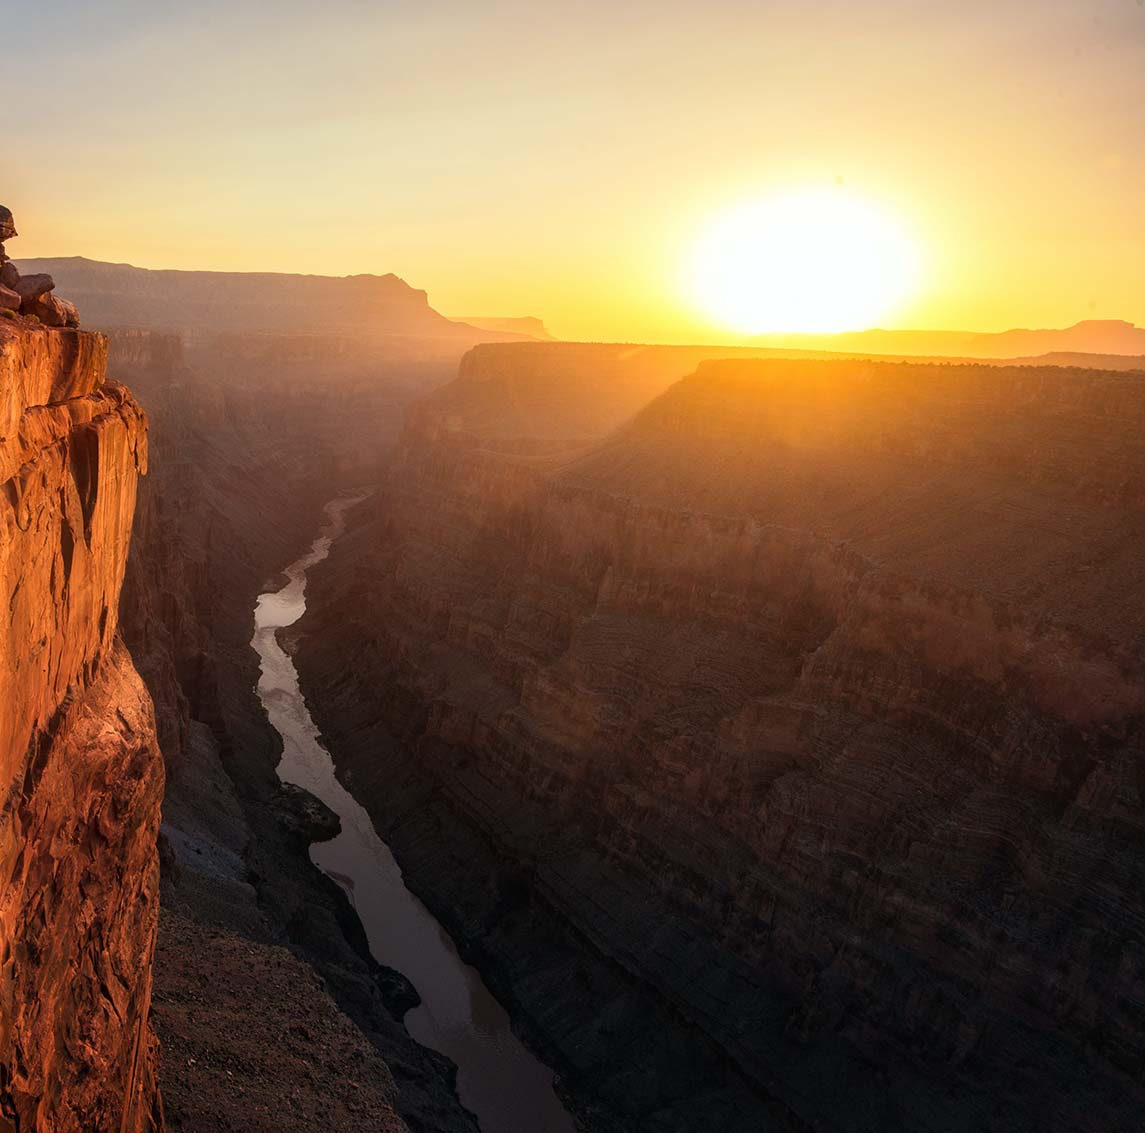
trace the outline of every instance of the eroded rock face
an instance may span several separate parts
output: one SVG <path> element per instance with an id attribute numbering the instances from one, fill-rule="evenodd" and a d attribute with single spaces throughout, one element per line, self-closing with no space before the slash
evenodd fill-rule
<path id="1" fill-rule="evenodd" d="M 524 402 L 550 438 L 574 412 L 550 395 L 522 402 L 521 372 L 497 376 L 489 347 L 480 364 L 414 414 L 379 502 L 314 573 L 297 661 L 310 705 L 344 775 L 397 853 L 410 883 L 477 952 L 495 956 L 528 1020 L 562 1054 L 565 1080 L 595 1092 L 628 1129 L 758 1129 L 762 1114 L 820 1129 L 1130 1128 L 1145 1107 L 1145 970 L 1140 931 L 1145 864 L 1140 721 L 1145 704 L 1145 608 L 1138 556 L 1145 527 L 1145 398 L 1138 375 L 1076 370 L 787 362 L 716 364 L 675 385 L 601 443 L 577 453 L 523 443 Z M 739 1077 L 710 1058 L 713 1043 Z"/>
<path id="2" fill-rule="evenodd" d="M 156 839 L 163 778 L 151 703 L 117 636 L 119 596 L 126 566 L 138 477 L 146 468 L 146 422 L 127 389 L 105 379 L 106 341 L 97 335 L 0 324 L 0 659 L 0 934 L 0 1127 L 70 1131 L 151 1129 L 159 1123 L 155 1042 L 149 1024 L 151 965 L 158 908 Z"/>

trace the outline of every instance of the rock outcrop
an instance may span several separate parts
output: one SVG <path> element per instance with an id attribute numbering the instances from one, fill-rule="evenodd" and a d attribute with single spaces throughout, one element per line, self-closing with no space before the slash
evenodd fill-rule
<path id="1" fill-rule="evenodd" d="M 45 325 L 56 327 L 78 327 L 80 323 L 78 312 L 74 304 L 64 300 L 54 294 L 55 283 L 51 275 L 44 273 L 22 275 L 16 266 L 7 256 L 3 241 L 18 236 L 12 214 L 6 207 L 0 205 L 0 312 L 28 316 Z"/>
<path id="2" fill-rule="evenodd" d="M 118 636 L 118 605 L 130 544 L 138 476 L 147 470 L 147 431 L 144 415 L 128 390 L 105 377 L 107 346 L 103 337 L 70 329 L 50 330 L 21 319 L 0 322 L 0 649 L 0 1128 L 78 1133 L 154 1129 L 161 1123 L 156 1077 L 157 1050 L 150 1024 L 151 970 L 158 911 L 158 862 L 155 847 L 163 780 L 150 700 Z M 10 215 L 2 210 L 0 234 L 15 235 Z"/>
<path id="3" fill-rule="evenodd" d="M 537 375 L 540 346 L 479 349 L 458 380 L 412 415 L 386 486 L 313 576 L 297 661 L 309 702 L 344 777 L 394 850 L 410 882 L 475 955 L 575 1093 L 597 1099 L 603 1128 L 748 1130 L 764 1126 L 863 1129 L 1135 1129 L 1145 1108 L 1145 801 L 1142 796 L 1145 618 L 1139 551 L 1145 519 L 1145 393 L 1140 374 L 1042 368 L 773 362 L 715 363 L 669 388 L 624 424 L 625 408 Z M 604 440 L 575 449 L 596 409 Z"/>

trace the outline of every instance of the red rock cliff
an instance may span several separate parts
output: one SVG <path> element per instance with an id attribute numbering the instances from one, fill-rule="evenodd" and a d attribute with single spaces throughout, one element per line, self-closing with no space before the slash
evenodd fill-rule
<path id="1" fill-rule="evenodd" d="M 150 700 L 118 636 L 118 602 L 126 564 L 139 475 L 146 470 L 146 422 L 130 391 L 106 378 L 107 341 L 100 335 L 69 330 L 48 330 L 13 321 L 0 330 L 0 757 L 0 1129 L 68 1131 L 145 1130 L 161 1125 L 156 1079 L 156 1049 L 149 1023 L 152 960 L 158 909 L 157 831 L 163 777 Z"/>

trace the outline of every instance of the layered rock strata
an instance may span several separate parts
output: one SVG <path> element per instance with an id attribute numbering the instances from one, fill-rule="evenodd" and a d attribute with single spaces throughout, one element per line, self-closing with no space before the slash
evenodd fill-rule
<path id="1" fill-rule="evenodd" d="M 36 327 L 21 320 L 0 323 L 0 752 L 0 1128 L 83 1132 L 155 1129 L 161 1121 L 156 1081 L 157 1049 L 149 1021 L 152 961 L 158 910 L 158 862 L 155 847 L 163 780 L 151 702 L 118 637 L 118 605 L 131 535 L 138 476 L 147 469 L 147 433 L 144 415 L 128 390 L 105 377 L 107 343 L 100 335 Z"/>
<path id="2" fill-rule="evenodd" d="M 774 362 L 713 364 L 673 386 L 596 445 L 564 447 L 588 418 L 539 389 L 515 351 L 493 347 L 412 417 L 385 488 L 313 576 L 297 667 L 341 773 L 394 849 L 411 883 L 459 936 L 578 1095 L 597 1099 L 600 1127 L 694 1130 L 798 1126 L 861 1129 L 1134 1129 L 1145 1111 L 1144 834 L 1140 721 L 1145 700 L 1141 563 L 1145 403 L 1139 374 L 1049 368 Z"/>

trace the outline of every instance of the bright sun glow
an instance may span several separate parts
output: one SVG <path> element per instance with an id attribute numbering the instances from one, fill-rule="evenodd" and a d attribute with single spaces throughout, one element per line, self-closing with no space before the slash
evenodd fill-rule
<path id="1" fill-rule="evenodd" d="M 708 232 L 700 244 L 693 267 L 693 284 L 698 301 L 714 320 L 745 333 L 788 332 L 821 333 L 868 328 L 890 315 L 909 296 L 918 275 L 919 250 L 902 224 L 873 204 L 837 190 L 805 192 L 761 200 L 727 215 Z"/>

